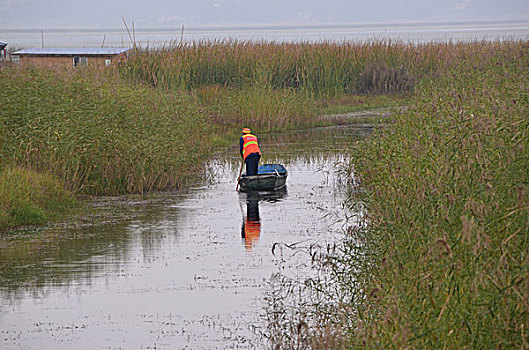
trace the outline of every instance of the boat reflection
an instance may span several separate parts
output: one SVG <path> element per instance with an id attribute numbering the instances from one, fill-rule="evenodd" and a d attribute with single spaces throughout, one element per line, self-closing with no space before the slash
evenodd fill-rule
<path id="1" fill-rule="evenodd" d="M 241 232 L 241 236 L 246 250 L 250 251 L 258 243 L 261 232 L 261 221 L 259 211 L 259 202 L 262 201 L 273 203 L 281 201 L 287 194 L 286 187 L 280 190 L 271 192 L 256 192 L 240 193 L 241 199 L 246 200 L 246 215 L 243 214 L 243 219 Z"/>

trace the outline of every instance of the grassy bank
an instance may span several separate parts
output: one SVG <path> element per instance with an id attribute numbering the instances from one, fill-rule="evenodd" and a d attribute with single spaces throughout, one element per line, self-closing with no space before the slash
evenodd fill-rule
<path id="1" fill-rule="evenodd" d="M 526 348 L 529 343 L 529 142 L 529 44 L 519 43 L 515 45 L 498 45 L 495 49 L 466 57 L 456 65 L 446 69 L 438 79 L 422 82 L 408 110 L 397 113 L 391 126 L 377 133 L 354 150 L 349 172 L 354 173 L 363 191 L 353 191 L 350 204 L 366 210 L 365 227 L 350 229 L 340 249 L 324 259 L 331 270 L 331 280 L 316 310 L 323 310 L 316 318 L 306 311 L 297 329 L 290 329 L 291 337 L 275 338 L 288 343 L 320 348 L 324 345 L 337 348 Z M 311 319 L 317 318 L 321 321 L 307 333 L 303 326 Z M 333 308 L 325 308 L 328 300 L 332 301 Z"/>
<path id="2" fill-rule="evenodd" d="M 40 224 L 56 217 L 52 212 L 61 213 L 61 207 L 72 204 L 62 193 L 72 193 L 76 195 L 99 195 L 137 193 L 154 190 L 168 190 L 180 187 L 196 172 L 201 162 L 206 159 L 212 145 L 204 135 L 211 135 L 213 124 L 206 119 L 192 97 L 182 94 L 169 93 L 138 84 L 131 85 L 112 71 L 96 71 L 64 72 L 42 69 L 20 69 L 16 68 L 0 70 L 0 99 L 2 103 L 0 114 L 0 173 L 7 176 L 13 168 L 38 180 L 18 182 L 15 187 L 3 176 L 1 185 L 4 191 L 0 199 L 2 211 L 2 229 L 25 224 Z M 48 191 L 50 184 L 38 176 L 58 182 L 53 186 L 63 186 L 63 191 Z M 50 206 L 40 207 L 38 196 L 46 191 Z M 21 195 L 19 188 L 31 201 L 14 199 Z"/>
<path id="3" fill-rule="evenodd" d="M 8 168 L 0 172 L 0 228 L 5 229 L 24 224 L 43 224 L 60 214 L 69 212 L 74 207 L 78 204 L 73 194 L 64 189 L 64 185 L 50 174 L 42 174 L 19 168 Z"/>

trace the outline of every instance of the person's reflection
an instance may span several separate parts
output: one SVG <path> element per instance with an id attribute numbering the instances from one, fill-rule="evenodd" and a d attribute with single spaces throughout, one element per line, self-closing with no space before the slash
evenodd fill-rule
<path id="1" fill-rule="evenodd" d="M 261 228 L 259 213 L 259 199 L 258 194 L 254 193 L 248 193 L 246 203 L 247 201 L 247 214 L 244 218 L 242 226 L 241 235 L 244 240 L 244 243 L 246 250 L 251 250 L 254 245 L 256 245 L 259 239 Z"/>

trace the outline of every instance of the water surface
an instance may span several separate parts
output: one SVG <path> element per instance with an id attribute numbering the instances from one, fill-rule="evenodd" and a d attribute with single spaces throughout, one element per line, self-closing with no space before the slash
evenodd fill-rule
<path id="1" fill-rule="evenodd" d="M 387 39 L 415 43 L 438 41 L 502 40 L 506 39 L 527 40 L 529 36 L 529 21 L 520 20 L 499 22 L 421 23 L 366 24 L 349 24 L 310 26 L 214 27 L 205 28 L 195 27 L 185 27 L 182 36 L 182 28 L 135 28 L 135 42 L 141 46 L 157 47 L 174 43 L 208 40 L 223 40 L 293 42 L 319 42 L 323 41 L 338 42 L 345 41 L 362 42 Z M 113 47 L 131 47 L 129 35 L 124 26 L 122 28 L 102 29 L 87 28 L 71 29 L 0 29 L 0 41 L 6 42 L 12 47 L 98 47 L 102 46 Z"/>
<path id="2" fill-rule="evenodd" d="M 260 331 L 263 327 L 263 300 L 270 276 L 280 271 L 285 275 L 300 276 L 310 273 L 310 258 L 287 247 L 330 243 L 340 237 L 343 217 L 344 181 L 335 171 L 349 146 L 366 135 L 369 130 L 346 127 L 338 127 L 276 135 L 260 135 L 263 161 L 283 163 L 289 171 L 286 190 L 277 193 L 252 195 L 235 192 L 235 180 L 239 172 L 238 141 L 228 152 L 217 155 L 205 167 L 205 181 L 190 190 L 152 195 L 147 197 L 101 198 L 92 203 L 100 208 L 96 224 L 65 223 L 34 231 L 19 232 L 0 252 L 0 348 L 5 349 L 111 349 L 187 348 L 192 349 L 261 347 Z"/>

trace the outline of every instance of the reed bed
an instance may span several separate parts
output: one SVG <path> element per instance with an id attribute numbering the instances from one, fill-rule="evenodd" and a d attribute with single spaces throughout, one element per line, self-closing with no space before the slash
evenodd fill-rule
<path id="1" fill-rule="evenodd" d="M 381 90 L 375 92 L 396 92 L 413 90 L 413 81 L 437 75 L 466 57 L 479 55 L 483 52 L 500 49 L 505 45 L 496 42 L 450 43 L 430 43 L 415 45 L 387 40 L 383 40 L 360 44 L 350 42 L 334 43 L 330 42 L 316 43 L 288 43 L 232 41 L 195 42 L 187 45 L 169 45 L 153 50 L 143 50 L 131 60 L 121 69 L 121 73 L 130 79 L 169 89 L 191 91 L 200 87 L 214 85 L 239 89 L 253 87 L 264 89 L 294 89 L 312 97 L 337 97 L 353 93 L 372 92 L 365 87 L 374 86 Z M 382 77 L 384 82 L 376 81 Z M 378 69 L 378 74 L 372 73 Z"/>
<path id="2" fill-rule="evenodd" d="M 132 85 L 124 81 L 111 71 L 89 71 L 71 73 L 40 69 L 13 69 L 1 71 L 0 80 L 0 98 L 2 102 L 1 125 L 0 166 L 17 166 L 38 172 L 49 172 L 64 182 L 68 189 L 76 193 L 99 195 L 103 194 L 140 193 L 147 191 L 178 188 L 206 156 L 211 146 L 203 136 L 209 131 L 207 122 L 191 99 L 186 96 L 158 91 L 140 84 Z"/>
<path id="3" fill-rule="evenodd" d="M 219 132 L 228 132 L 232 130 L 240 130 L 242 126 L 249 126 L 258 132 L 269 132 L 311 127 L 318 124 L 318 108 L 314 101 L 298 94 L 289 89 L 275 90 L 258 88 L 238 89 L 231 89 L 216 85 L 212 86 L 205 86 L 197 89 L 192 93 L 197 99 L 208 119 L 212 123 L 218 128 Z"/>
<path id="4" fill-rule="evenodd" d="M 391 95 L 391 105 L 401 104 L 403 97 L 412 93 L 416 84 L 426 78 L 437 77 L 445 70 L 469 56 L 478 56 L 483 52 L 491 52 L 505 47 L 496 42 L 450 43 L 432 43 L 417 45 L 389 41 L 376 41 L 369 43 L 357 44 L 348 42 L 338 43 L 282 43 L 234 41 L 196 42 L 184 45 L 174 44 L 155 49 L 143 49 L 119 69 L 120 75 L 134 83 L 147 84 L 160 90 L 191 94 L 196 97 L 210 120 L 224 131 L 235 130 L 246 124 L 261 132 L 301 128 L 321 124 L 318 114 L 330 111 L 324 106 L 329 101 L 346 101 L 341 110 L 349 111 L 355 108 L 347 105 L 359 95 L 367 96 L 362 100 L 376 101 L 375 106 L 388 105 L 387 100 L 376 100 L 372 96 Z M 367 108 L 374 108 L 371 104 L 362 104 Z"/>
<path id="5" fill-rule="evenodd" d="M 306 302 L 292 312 L 296 317 L 282 316 L 292 321 L 282 327 L 273 327 L 275 346 L 294 348 L 526 348 L 529 344 L 529 141 L 529 43 L 518 42 L 477 45 L 491 48 L 474 55 L 466 55 L 454 65 L 444 69 L 440 77 L 423 81 L 418 87 L 414 100 L 407 110 L 396 112 L 392 126 L 379 131 L 355 149 L 347 173 L 354 174 L 349 205 L 365 214 L 363 223 L 348 230 L 342 243 L 330 251 L 321 251 L 322 265 L 330 274 L 318 281 L 306 281 L 314 284 L 311 295 L 320 297 L 307 312 Z M 276 314 L 287 311 L 275 300 L 271 305 Z M 282 337 L 276 334 L 282 329 L 287 335 Z"/>

